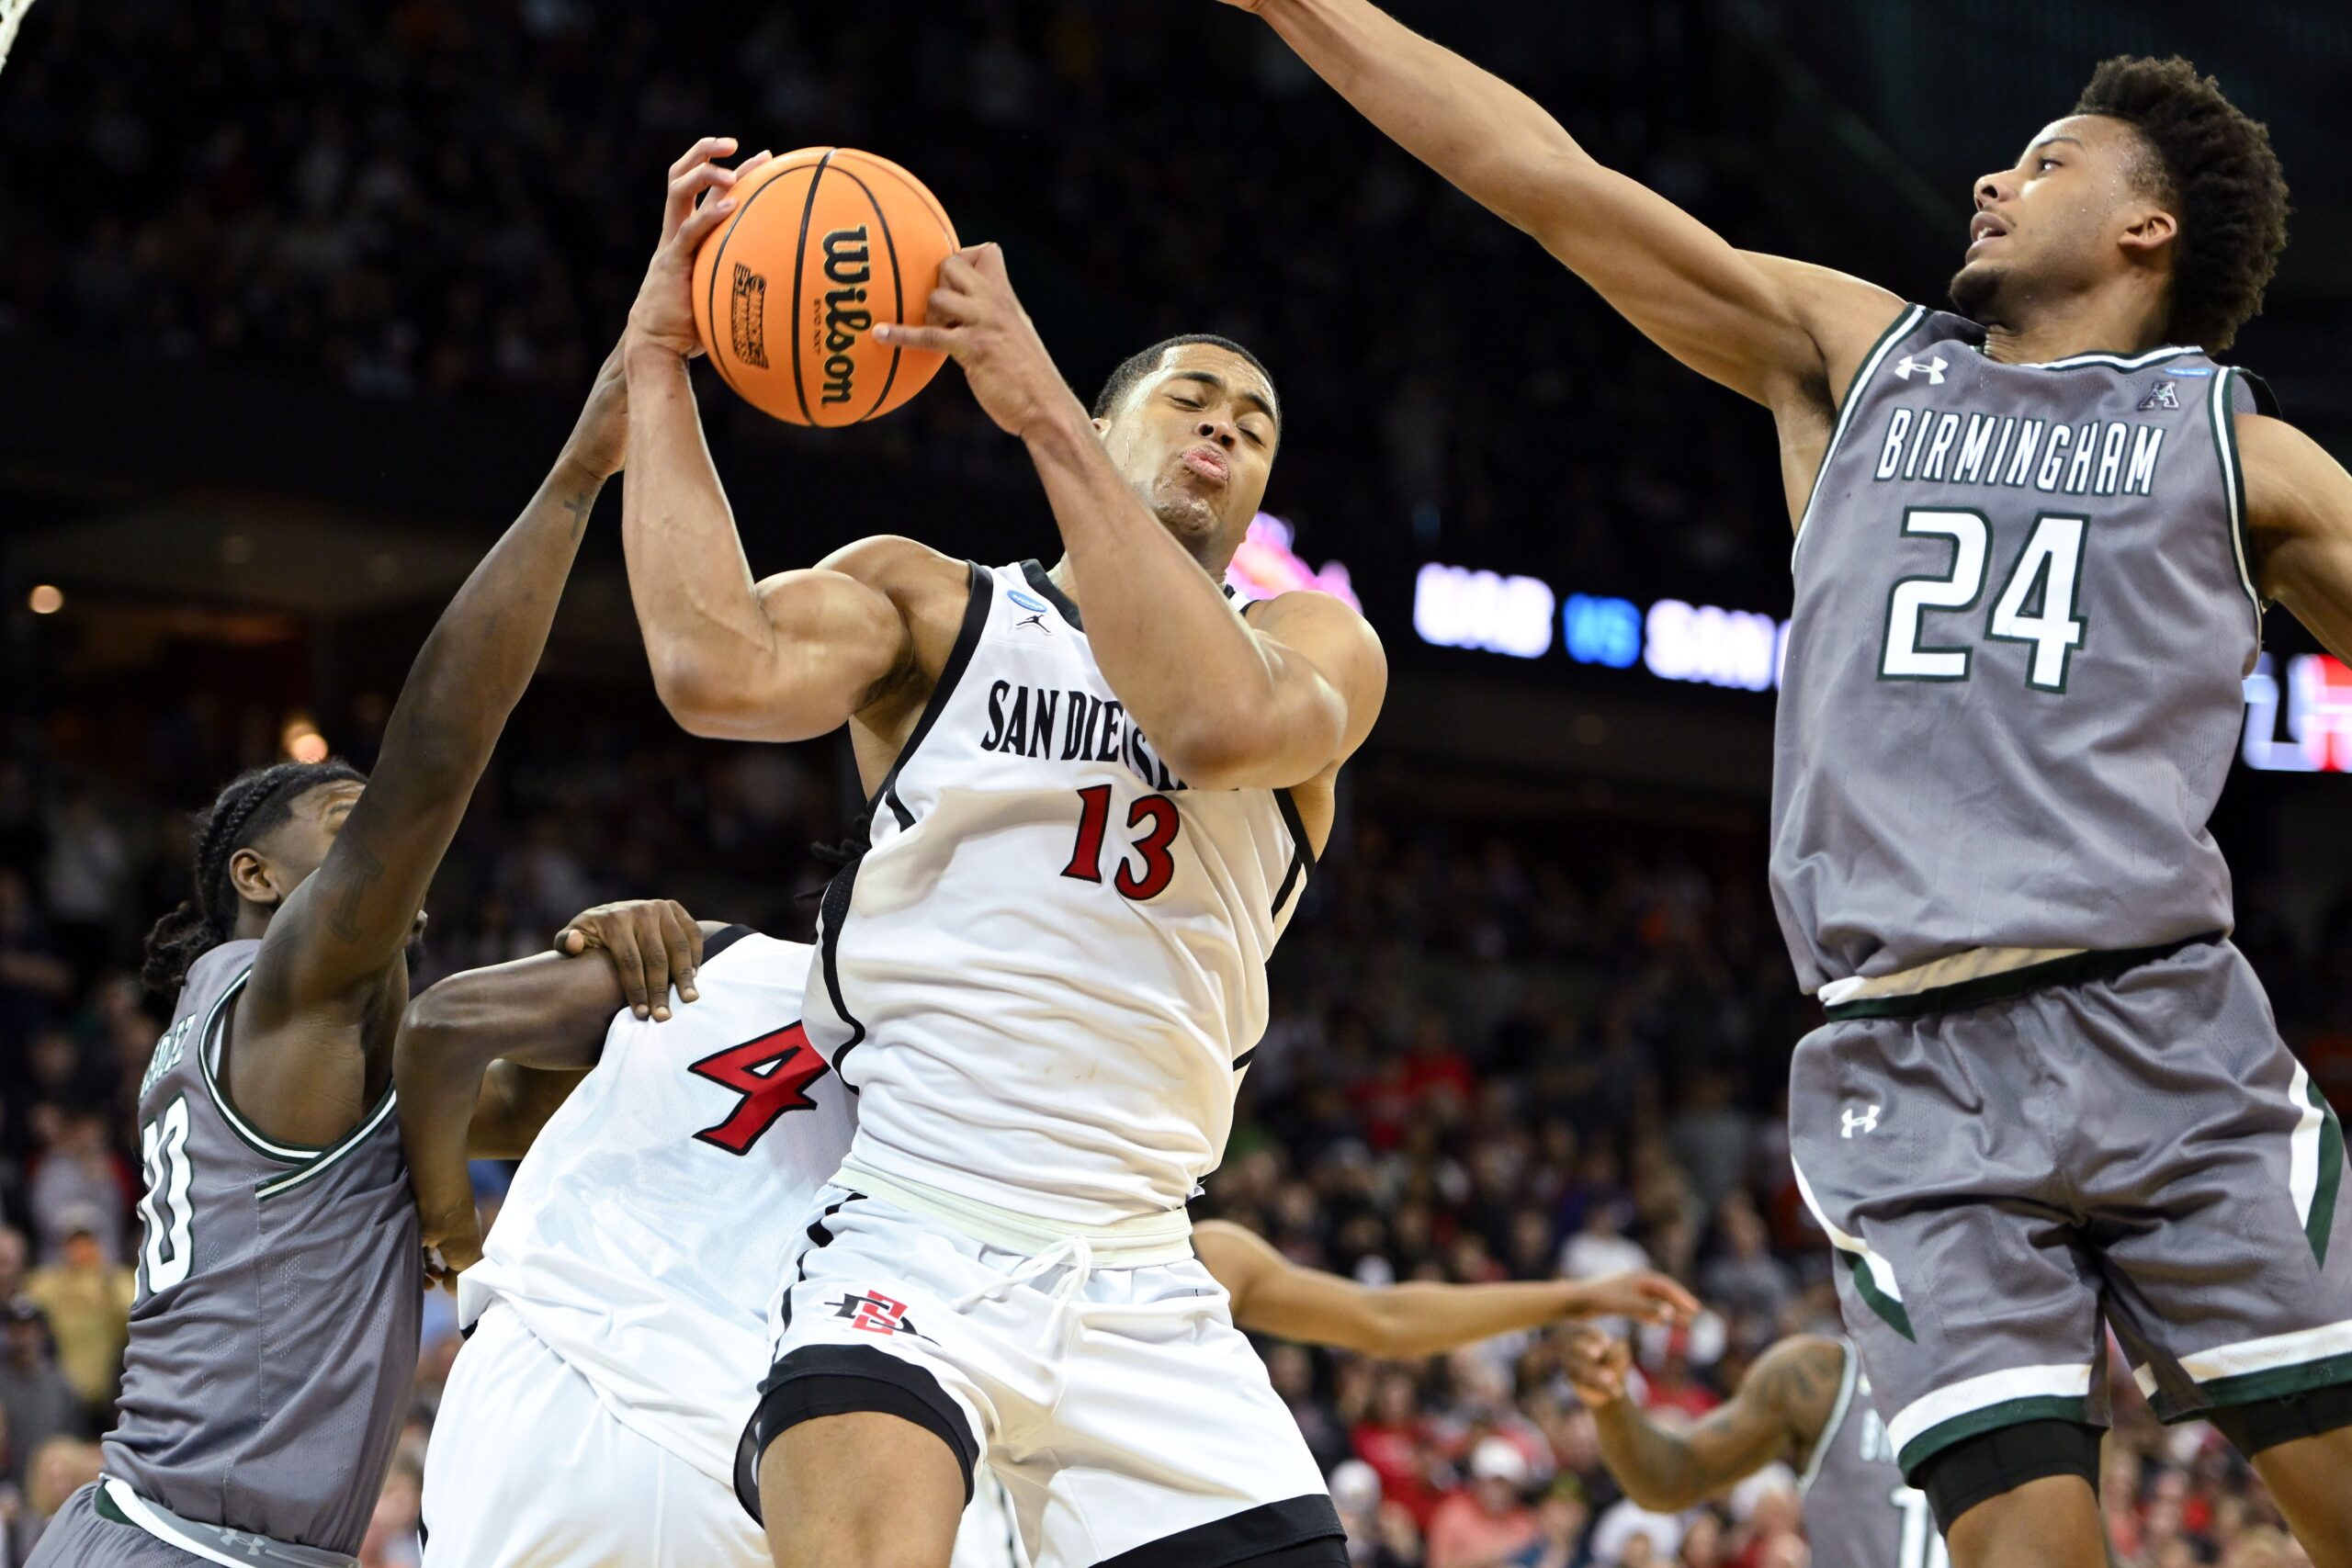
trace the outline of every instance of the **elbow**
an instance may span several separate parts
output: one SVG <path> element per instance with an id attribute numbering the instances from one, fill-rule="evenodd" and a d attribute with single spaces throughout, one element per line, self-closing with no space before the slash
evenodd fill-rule
<path id="1" fill-rule="evenodd" d="M 1510 143 L 1497 143 L 1464 188 L 1484 192 L 1484 204 L 1513 227 L 1540 239 L 1591 208 L 1590 189 L 1593 178 L 1603 172 L 1601 165 L 1563 135 L 1560 145 L 1531 149 Z"/>
<path id="2" fill-rule="evenodd" d="M 395 1046 L 395 1070 L 398 1077 L 417 1073 L 435 1074 L 469 1065 L 484 1067 L 496 1053 L 499 1031 L 491 1025 L 491 1008 L 483 987 L 468 975 L 459 975 L 439 982 L 413 999 L 401 1019 Z"/>
<path id="3" fill-rule="evenodd" d="M 733 694 L 741 691 L 741 682 L 730 682 L 708 661 L 684 649 L 651 649 L 650 660 L 655 690 L 665 709 L 687 733 L 699 739 L 738 739 Z"/>
<path id="4" fill-rule="evenodd" d="M 1645 1512 L 1659 1515 L 1676 1515 L 1686 1511 L 1704 1501 L 1704 1495 L 1692 1488 L 1657 1486 L 1620 1475 L 1619 1480 L 1626 1496 Z"/>
<path id="5" fill-rule="evenodd" d="M 1230 716 L 1186 725 L 1166 739 L 1155 731 L 1148 738 L 1169 769 L 1194 791 L 1226 791 L 1256 786 L 1282 787 L 1304 782 L 1319 771 L 1321 764 L 1303 770 L 1298 778 L 1279 777 L 1282 760 L 1310 750 L 1336 750 L 1337 737 L 1330 738 L 1328 748 L 1312 748 L 1295 730 L 1286 732 L 1272 725 L 1251 725 Z"/>

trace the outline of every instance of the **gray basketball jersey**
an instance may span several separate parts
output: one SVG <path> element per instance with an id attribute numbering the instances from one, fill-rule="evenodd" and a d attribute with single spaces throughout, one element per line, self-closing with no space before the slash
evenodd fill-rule
<path id="1" fill-rule="evenodd" d="M 1982 329 L 1958 317 L 1910 307 L 1866 357 L 1840 412 L 1794 547 L 1795 608 L 1785 655 L 1773 784 L 1772 892 L 1805 991 L 1837 979 L 1888 975 L 1975 948 L 2126 951 L 2231 927 L 2231 878 L 2206 825 L 2230 766 L 2259 637 L 2259 606 L 2247 567 L 2233 414 L 2255 408 L 2256 384 L 2189 347 L 2005 366 L 1982 354 Z"/>
<path id="2" fill-rule="evenodd" d="M 170 1028 L 159 1042 L 140 1095 L 143 1235 L 117 1428 L 104 1439 L 104 1472 L 176 1515 L 303 1546 L 357 1552 L 407 1410 L 418 1349 L 423 1288 L 418 1229 L 390 1091 L 343 1141 L 322 1149 L 273 1142 L 236 1116 L 217 1078 L 224 1021 L 247 979 L 259 942 L 238 940 L 209 952 L 190 968 Z"/>
<path id="3" fill-rule="evenodd" d="M 1845 1354 L 1839 1393 L 1829 1421 L 1817 1439 L 1803 1481 L 1804 1529 L 1814 1568 L 1949 1568 L 1949 1557 L 1925 1493 L 1905 1483 L 1885 1426 L 1872 1402 L 1858 1353 L 1850 1342 L 1842 1342 Z"/>

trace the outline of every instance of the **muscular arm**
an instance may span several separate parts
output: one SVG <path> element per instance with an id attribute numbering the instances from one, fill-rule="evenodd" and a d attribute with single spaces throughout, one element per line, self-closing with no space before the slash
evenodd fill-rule
<path id="1" fill-rule="evenodd" d="M 1566 1317 L 1623 1309 L 1623 1304 L 1602 1294 L 1612 1290 L 1661 1305 L 1694 1305 L 1671 1282 L 1654 1276 L 1591 1284 L 1569 1281 L 1468 1285 L 1410 1283 L 1377 1289 L 1292 1263 L 1255 1234 L 1229 1223 L 1211 1221 L 1196 1226 L 1193 1239 L 1201 1262 L 1228 1292 L 1235 1324 L 1246 1330 L 1390 1359 L 1427 1357 L 1510 1331 L 1538 1327 Z"/>
<path id="2" fill-rule="evenodd" d="M 1871 341 L 1893 317 L 1899 302 L 1883 290 L 1842 275 L 1742 253 L 1665 197 L 1595 161 L 1542 107 L 1498 78 L 1406 28 L 1367 0 L 1227 0 L 1262 17 L 1306 63 L 1392 139 L 1477 201 L 1534 238 L 1651 339 L 1692 369 L 1778 411 L 1793 397 L 1833 406 Z"/>
<path id="3" fill-rule="evenodd" d="M 1736 1395 L 1682 1434 L 1658 1427 L 1624 1393 L 1621 1374 L 1608 1393 L 1588 1387 L 1589 1370 L 1572 1373 L 1595 1417 L 1603 1461 L 1636 1504 L 1656 1512 L 1671 1513 L 1694 1506 L 1777 1459 L 1804 1457 L 1822 1434 L 1836 1402 L 1846 1351 L 1835 1340 L 1802 1336 L 1778 1343 L 1753 1366 Z"/>
<path id="4" fill-rule="evenodd" d="M 519 1157 L 583 1072 L 594 1066 L 612 1020 L 628 1001 L 615 964 L 548 953 L 452 976 L 415 998 L 401 1019 L 395 1048 L 394 1076 L 401 1132 L 425 1240 L 440 1247 L 452 1268 L 466 1268 L 479 1253 L 478 1224 L 467 1163 L 469 1157 Z M 700 922 L 705 936 L 725 929 L 715 922 Z"/>
<path id="5" fill-rule="evenodd" d="M 633 412 L 624 484 L 624 536 L 630 586 L 658 692 L 669 711 L 691 733 L 717 739 L 784 741 L 815 738 L 838 728 L 907 671 L 914 648 L 906 618 L 885 589 L 893 577 L 934 554 L 905 539 L 876 538 L 849 547 L 813 570 L 791 571 L 755 583 L 703 436 L 684 358 L 662 347 L 639 345 L 627 358 Z"/>
<path id="6" fill-rule="evenodd" d="M 2259 592 L 2287 607 L 2338 659 L 2352 661 L 2352 474 L 2308 436 L 2280 420 L 2255 414 L 2234 416 L 2245 485 L 2247 525 L 2256 556 L 2254 566 Z"/>
<path id="7" fill-rule="evenodd" d="M 1110 684 L 1152 745 L 1186 783 L 1196 788 L 1286 787 L 1304 784 L 1339 765 L 1368 734 L 1385 695 L 1387 666 L 1377 638 L 1363 617 L 1334 598 L 1315 592 L 1285 593 L 1245 624 L 1220 591 L 1114 468 L 1084 412 L 1064 388 L 1058 407 L 1023 434 L 1061 531 L 1082 594 L 1089 642 Z"/>
<path id="8" fill-rule="evenodd" d="M 592 507 L 617 454 L 616 423 L 627 417 L 618 353 L 607 359 L 570 444 L 530 502 L 462 586 L 425 640 L 390 716 L 376 767 L 324 860 L 273 915 L 236 1017 L 230 1062 L 231 1090 L 241 1112 L 270 1135 L 299 1144 L 325 1145 L 345 1134 L 366 1111 L 366 1042 L 347 1025 L 385 1003 L 384 989 L 414 927 L 420 906 L 504 724 L 537 664 Z"/>

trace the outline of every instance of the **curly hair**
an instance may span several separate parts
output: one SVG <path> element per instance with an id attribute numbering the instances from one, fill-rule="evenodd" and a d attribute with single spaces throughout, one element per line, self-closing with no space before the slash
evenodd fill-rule
<path id="1" fill-rule="evenodd" d="M 2202 76 L 2184 59 L 2117 56 L 2101 62 L 2072 112 L 2114 118 L 2132 126 L 2148 148 L 2142 179 L 2150 195 L 2175 205 L 2180 226 L 2172 277 L 2170 336 L 2216 352 L 2227 348 L 2245 321 L 2256 314 L 2287 240 L 2288 191 L 2266 127 L 2230 103 L 2211 76 Z"/>
<path id="2" fill-rule="evenodd" d="M 229 863 L 236 850 L 254 844 L 287 819 L 296 798 L 315 785 L 341 780 L 365 782 L 365 775 L 345 761 L 333 760 L 313 763 L 288 761 L 249 771 L 225 784 L 209 809 L 198 816 L 192 873 L 193 894 L 155 922 L 147 938 L 141 978 L 152 990 L 167 995 L 180 987 L 190 965 L 205 953 L 232 938 L 240 908 L 239 898 L 229 874 Z"/>

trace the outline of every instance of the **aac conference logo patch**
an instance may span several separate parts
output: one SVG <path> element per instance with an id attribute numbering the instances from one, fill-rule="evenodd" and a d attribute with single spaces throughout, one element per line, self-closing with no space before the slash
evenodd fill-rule
<path id="1" fill-rule="evenodd" d="M 1024 609 L 1042 614 L 1049 609 L 1048 604 L 1026 593 L 1017 590 L 1008 590 L 1008 598 L 1015 604 Z"/>

